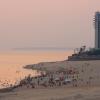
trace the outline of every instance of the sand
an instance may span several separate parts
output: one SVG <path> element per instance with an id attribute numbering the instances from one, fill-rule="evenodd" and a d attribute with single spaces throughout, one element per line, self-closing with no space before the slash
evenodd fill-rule
<path id="1" fill-rule="evenodd" d="M 73 68 L 77 70 L 79 72 L 78 76 L 79 77 L 78 80 L 79 80 L 78 83 L 79 86 L 86 86 L 91 84 L 93 86 L 100 86 L 100 60 L 93 60 L 95 61 L 91 60 L 93 61 L 66 61 L 50 62 L 40 63 L 31 65 L 27 65 L 26 68 L 32 69 L 36 69 L 49 71 L 54 72 L 60 69 L 65 69 L 65 70 L 69 69 L 73 69 Z M 72 76 L 74 75 L 70 76 L 70 77 L 74 77 Z M 75 76 L 76 77 L 77 79 L 77 76 Z"/>
<path id="2" fill-rule="evenodd" d="M 51 87 L 45 88 L 39 88 L 35 89 L 29 88 L 18 88 L 12 91 L 13 92 L 0 93 L 0 100 L 100 100 L 100 62 L 99 60 L 97 61 L 68 61 L 52 62 L 41 63 L 32 65 L 25 66 L 28 68 L 35 69 L 39 69 L 49 71 L 55 71 L 59 68 L 74 68 L 78 70 L 79 72 L 79 76 L 78 87 L 69 87 L 65 86 L 59 87 L 49 88 Z M 88 83 L 90 84 L 87 84 Z"/>
<path id="3" fill-rule="evenodd" d="M 100 100 L 100 89 L 99 87 L 85 88 L 87 87 L 81 88 L 69 88 L 61 87 L 63 88 L 59 88 L 45 89 L 22 89 L 16 90 L 12 92 L 6 93 L 0 93 L 0 100 Z"/>

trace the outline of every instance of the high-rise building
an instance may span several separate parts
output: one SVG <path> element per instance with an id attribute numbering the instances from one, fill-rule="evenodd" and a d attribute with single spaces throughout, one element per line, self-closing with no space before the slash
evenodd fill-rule
<path id="1" fill-rule="evenodd" d="M 98 48 L 96 49 L 100 48 L 100 12 L 96 12 L 95 15 L 95 48 Z"/>

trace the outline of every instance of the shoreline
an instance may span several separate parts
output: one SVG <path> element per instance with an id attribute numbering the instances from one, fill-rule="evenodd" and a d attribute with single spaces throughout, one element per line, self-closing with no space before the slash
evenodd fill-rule
<path id="1" fill-rule="evenodd" d="M 99 64 L 100 66 L 100 61 L 69 61 L 63 60 L 65 61 L 49 62 L 41 62 L 37 64 L 26 65 L 24 68 L 28 69 L 37 70 L 37 72 L 41 71 L 42 72 L 47 72 L 41 75 L 45 75 L 43 76 L 37 76 L 36 78 L 29 76 L 25 79 L 21 80 L 22 81 L 22 85 L 21 82 L 19 85 L 8 88 L 2 89 L 0 91 L 0 100 L 79 100 L 77 99 L 86 100 L 100 100 L 100 73 L 100 69 Z M 63 84 L 63 83 L 66 78 L 71 79 L 71 80 L 75 79 L 77 80 L 71 81 L 71 82 L 67 84 Z M 62 80 L 54 80 L 59 77 L 62 76 L 65 78 Z M 34 84 L 38 79 L 40 80 L 39 85 L 37 83 Z M 53 80 L 52 81 L 48 81 L 47 79 L 51 79 L 52 76 Z M 45 84 L 45 85 L 41 84 L 41 82 L 44 82 Z M 50 83 L 52 82 L 56 82 L 56 84 L 54 83 Z M 35 87 L 32 87 L 32 84 L 33 84 Z M 26 80 L 28 80 L 28 84 L 27 82 Z M 30 84 L 32 82 L 34 83 Z M 45 81 L 43 80 L 46 79 Z M 60 83 L 62 84 L 57 84 Z M 30 79 L 32 78 L 32 80 Z M 44 86 L 46 85 L 46 87 Z M 42 80 L 41 79 L 42 77 Z M 35 78 L 35 81 L 34 80 Z"/>
<path id="2" fill-rule="evenodd" d="M 41 71 L 43 75 L 43 73 L 47 74 L 45 73 L 51 73 L 52 74 L 58 71 L 62 70 L 63 73 L 64 69 L 65 71 L 67 67 L 68 69 L 69 65 L 67 65 L 73 63 L 74 66 L 76 66 L 76 64 L 80 62 L 80 63 L 84 63 L 82 64 L 83 65 L 79 67 L 83 67 L 82 66 L 85 67 L 83 66 L 85 63 L 86 67 L 87 65 L 88 67 L 91 62 L 95 63 L 93 62 L 100 62 L 97 60 L 93 60 L 95 61 L 91 60 L 93 61 L 70 61 L 65 60 L 63 61 L 49 62 L 42 62 L 35 64 L 27 65 L 22 68 L 24 68 L 29 70 L 29 69 L 33 70 L 37 70 L 37 73 L 41 73 Z M 19 85 L 15 85 L 10 87 L 0 89 L 0 92 L 12 91 L 13 89 L 19 87 L 20 84 L 17 84 Z M 84 84 L 80 86 L 77 87 L 87 87 L 86 83 L 84 86 Z M 99 85 L 95 85 L 95 84 L 92 86 L 100 86 L 100 82 Z M 75 68 L 72 66 L 71 64 L 71 68 Z M 37 76 L 35 77 L 40 77 L 41 75 Z M 73 75 L 74 76 L 69 76 L 71 77 L 75 76 Z M 79 68 L 78 66 L 77 70 Z M 34 78 L 33 76 L 32 78 Z M 23 80 L 25 80 L 24 78 Z M 77 75 L 78 77 L 78 74 Z"/>

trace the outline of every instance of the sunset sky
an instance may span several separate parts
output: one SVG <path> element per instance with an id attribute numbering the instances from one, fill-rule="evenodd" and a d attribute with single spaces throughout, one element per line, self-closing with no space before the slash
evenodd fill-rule
<path id="1" fill-rule="evenodd" d="M 82 45 L 86 45 L 89 47 L 93 47 L 94 45 L 94 29 L 93 22 L 94 14 L 96 11 L 100 11 L 100 0 L 1 0 L 0 3 L 0 49 L 20 48 L 27 47 L 65 47 L 69 48 L 74 47 L 79 47 Z"/>

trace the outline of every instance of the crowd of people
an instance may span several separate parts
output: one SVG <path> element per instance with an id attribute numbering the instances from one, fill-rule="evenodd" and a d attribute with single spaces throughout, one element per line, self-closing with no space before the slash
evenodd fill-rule
<path id="1" fill-rule="evenodd" d="M 20 87 L 26 86 L 27 88 L 31 87 L 31 88 L 46 87 L 55 87 L 59 86 L 68 85 L 77 87 L 77 84 L 79 73 L 76 69 L 60 69 L 60 70 L 53 72 L 49 72 L 45 73 L 47 72 L 43 73 L 41 70 L 41 75 L 40 76 L 32 77 L 30 74 L 27 78 L 26 76 L 25 79 L 21 80 L 19 84 Z"/>
<path id="2" fill-rule="evenodd" d="M 52 71 L 48 70 L 50 71 L 44 70 L 46 71 L 41 70 L 43 71 L 38 70 L 40 71 L 36 71 L 40 73 L 39 75 L 34 77 L 31 75 L 29 75 L 23 79 L 21 79 L 18 83 L 18 81 L 14 84 L 16 85 L 9 84 L 9 82 L 7 81 L 4 83 L 2 83 L 2 86 L 6 86 L 5 85 L 8 87 L 15 88 L 21 87 L 32 88 L 43 88 L 52 87 L 50 88 L 56 87 L 67 86 L 74 87 L 78 87 L 83 85 L 81 84 L 89 86 L 91 85 L 91 80 L 92 82 L 93 78 L 92 76 L 85 77 L 83 76 L 87 73 L 85 68 L 83 65 L 80 69 L 76 67 L 75 69 L 75 67 L 63 68 L 61 67 L 56 70 Z"/>

